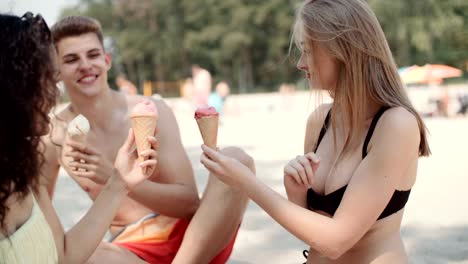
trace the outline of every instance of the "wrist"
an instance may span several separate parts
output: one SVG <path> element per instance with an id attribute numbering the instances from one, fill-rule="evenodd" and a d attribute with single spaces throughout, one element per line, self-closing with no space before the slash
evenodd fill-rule
<path id="1" fill-rule="evenodd" d="M 130 189 L 128 185 L 122 178 L 122 176 L 119 171 L 115 168 L 113 168 L 112 171 L 112 175 L 109 181 L 109 186 L 116 191 L 124 193 L 126 196 L 130 191 Z"/>
<path id="2" fill-rule="evenodd" d="M 252 175 L 242 175 L 242 177 L 239 177 L 238 185 L 240 189 L 245 190 L 246 190 L 255 183 L 256 177 L 249 177 Z"/>

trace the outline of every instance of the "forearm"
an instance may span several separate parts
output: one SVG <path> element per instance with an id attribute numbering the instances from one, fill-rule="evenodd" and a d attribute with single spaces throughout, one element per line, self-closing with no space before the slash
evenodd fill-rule
<path id="1" fill-rule="evenodd" d="M 182 184 L 166 184 L 153 182 L 149 180 L 147 180 L 135 187 L 129 195 L 133 199 L 144 205 L 154 211 L 170 217 L 181 218 L 187 219 L 192 217 L 199 205 L 199 198 L 196 189 Z"/>
<path id="2" fill-rule="evenodd" d="M 256 178 L 252 178 L 250 183 L 243 184 L 248 194 L 248 196 L 281 225 L 291 233 L 325 256 L 333 258 L 341 254 L 341 246 L 340 225 L 332 218 L 310 211 L 290 202 L 264 184 Z"/>
<path id="3" fill-rule="evenodd" d="M 127 191 L 124 183 L 117 177 L 113 177 L 108 182 L 94 202 L 93 205 L 82 219 L 72 228 L 65 234 L 64 245 L 64 263 L 85 263 L 95 250 L 104 236 L 119 207 L 122 200 L 126 195 Z"/>
<path id="4" fill-rule="evenodd" d="M 289 201 L 298 205 L 304 208 L 307 208 L 307 190 L 304 186 L 304 188 L 299 188 L 293 184 L 295 184 L 291 178 L 292 177 L 285 177 L 284 182 L 285 190 Z"/>
<path id="5" fill-rule="evenodd" d="M 303 208 L 307 208 L 306 193 L 304 192 L 299 192 L 301 193 L 289 191 L 286 187 L 286 191 L 287 195 L 289 201 Z"/>

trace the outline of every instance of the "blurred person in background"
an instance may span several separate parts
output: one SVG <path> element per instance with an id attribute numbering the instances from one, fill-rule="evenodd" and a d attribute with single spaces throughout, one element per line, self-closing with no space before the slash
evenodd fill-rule
<path id="1" fill-rule="evenodd" d="M 220 115 L 224 115 L 224 111 L 225 103 L 227 98 L 230 93 L 230 89 L 228 84 L 224 81 L 221 81 L 216 85 L 215 90 L 213 93 L 211 93 L 208 99 L 208 105 L 214 107 Z"/>
<path id="2" fill-rule="evenodd" d="M 192 67 L 193 92 L 193 96 L 194 102 L 196 107 L 204 106 L 208 105 L 208 98 L 211 92 L 212 88 L 212 78 L 210 72 L 206 69 L 195 63 Z"/>
<path id="3" fill-rule="evenodd" d="M 136 87 L 132 82 L 125 78 L 125 76 L 121 75 L 117 76 L 117 77 L 115 81 L 118 88 L 120 92 L 121 92 L 128 95 L 135 95 L 138 93 Z"/>

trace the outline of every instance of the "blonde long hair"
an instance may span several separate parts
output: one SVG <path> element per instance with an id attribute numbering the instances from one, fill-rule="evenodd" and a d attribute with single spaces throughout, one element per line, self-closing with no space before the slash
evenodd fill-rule
<path id="1" fill-rule="evenodd" d="M 367 106 L 369 101 L 381 106 L 395 107 L 399 106 L 403 107 L 415 116 L 419 125 L 420 137 L 419 156 L 428 156 L 430 152 L 426 136 L 426 128 L 420 116 L 411 103 L 399 76 L 389 47 L 384 34 L 374 13 L 364 0 L 312 0 L 303 2 L 297 11 L 293 34 L 293 38 L 298 47 L 304 45 L 312 47 L 314 43 L 319 43 L 336 61 L 338 65 L 338 77 L 335 90 L 330 92 L 334 100 L 331 115 L 331 123 L 334 128 L 339 114 L 349 132 L 346 139 L 340 157 L 350 153 L 359 143 L 359 137 L 365 128 L 361 124 L 366 120 Z M 309 60 L 307 65 L 314 67 L 313 62 Z M 336 131 L 333 131 L 334 137 L 336 143 Z"/>

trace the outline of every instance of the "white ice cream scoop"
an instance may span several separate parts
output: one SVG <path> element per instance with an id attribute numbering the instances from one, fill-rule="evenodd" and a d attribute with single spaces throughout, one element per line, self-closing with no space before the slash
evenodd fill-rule
<path id="1" fill-rule="evenodd" d="M 90 126 L 89 122 L 86 117 L 80 114 L 74 118 L 68 125 L 67 132 L 70 136 L 74 136 L 85 135 L 89 132 L 90 128 Z"/>

